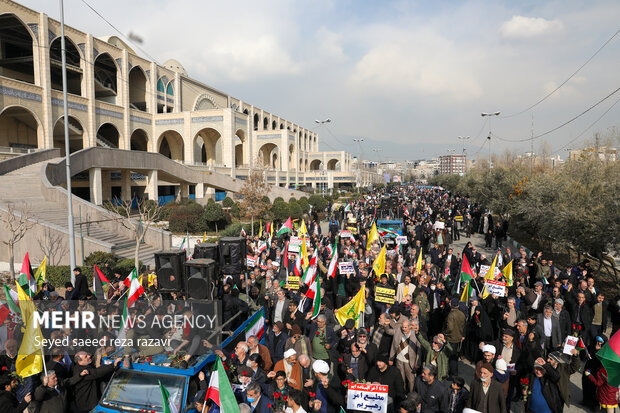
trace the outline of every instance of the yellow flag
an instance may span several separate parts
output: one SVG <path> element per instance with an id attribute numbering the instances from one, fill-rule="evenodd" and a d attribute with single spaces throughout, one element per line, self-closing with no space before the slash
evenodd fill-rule
<path id="1" fill-rule="evenodd" d="M 306 241 L 304 236 L 302 236 L 301 251 L 302 268 L 305 270 L 308 266 L 309 264 L 308 251 L 307 253 Z"/>
<path id="2" fill-rule="evenodd" d="M 460 299 L 461 302 L 467 303 L 470 295 L 470 284 L 471 280 L 468 280 L 463 288 L 463 290 Z"/>
<path id="3" fill-rule="evenodd" d="M 373 222 L 373 224 L 369 233 L 368 232 L 367 247 L 368 251 L 371 247 L 373 242 L 379 239 L 379 236 L 378 231 L 376 226 L 376 222 Z"/>
<path id="4" fill-rule="evenodd" d="M 511 287 L 513 284 L 513 276 L 512 278 L 513 271 L 512 264 L 512 260 L 503 268 L 502 273 L 506 281 L 508 287 Z"/>
<path id="5" fill-rule="evenodd" d="M 35 273 L 34 278 L 37 284 L 37 292 L 41 290 L 42 286 L 46 279 L 46 258 L 45 256 L 43 260 L 37 269 Z"/>
<path id="6" fill-rule="evenodd" d="M 336 318 L 342 327 L 346 322 L 346 320 L 351 319 L 355 320 L 355 327 L 358 328 L 359 326 L 359 321 L 360 313 L 364 311 L 365 297 L 365 287 L 363 287 L 356 295 L 354 298 L 342 307 L 336 310 L 335 315 Z"/>
<path id="7" fill-rule="evenodd" d="M 419 276 L 421 273 L 423 264 L 423 260 L 422 256 L 423 256 L 422 250 L 420 250 L 420 255 L 419 253 L 418 259 L 416 263 L 416 268 Z"/>
<path id="8" fill-rule="evenodd" d="M 203 234 L 202 243 L 205 243 L 206 241 L 206 230 Z"/>
<path id="9" fill-rule="evenodd" d="M 149 273 L 148 276 L 148 282 L 147 286 L 149 287 L 153 285 L 157 277 L 158 276 L 154 273 Z"/>
<path id="10" fill-rule="evenodd" d="M 273 239 L 273 235 L 274 229 L 273 230 L 274 224 L 272 221 L 270 225 L 269 224 L 270 230 L 270 239 Z"/>
<path id="11" fill-rule="evenodd" d="M 258 237 L 261 238 L 262 236 L 263 229 L 262 224 L 262 220 L 260 220 L 259 227 L 259 232 Z"/>
<path id="12" fill-rule="evenodd" d="M 301 223 L 298 233 L 303 236 L 304 235 L 308 233 L 304 220 L 302 220 Z"/>
<path id="13" fill-rule="evenodd" d="M 496 254 L 494 258 L 494 259 L 489 269 L 484 278 L 485 282 L 484 290 L 483 291 L 482 295 L 482 299 L 486 299 L 489 295 L 488 291 L 487 293 L 486 282 L 488 280 L 494 280 L 494 274 L 496 266 L 497 256 Z"/>
<path id="14" fill-rule="evenodd" d="M 33 302 L 19 285 L 16 281 L 17 289 L 23 321 L 25 326 L 22 340 L 15 363 L 16 373 L 21 377 L 28 377 L 40 373 L 43 369 L 42 345 L 43 337 L 39 326 L 35 326 L 34 314 L 37 311 Z"/>
<path id="15" fill-rule="evenodd" d="M 381 250 L 379 254 L 375 260 L 372 267 L 375 273 L 376 280 L 377 279 L 379 279 L 384 272 L 385 274 L 386 258 L 386 246 L 384 245 Z"/>

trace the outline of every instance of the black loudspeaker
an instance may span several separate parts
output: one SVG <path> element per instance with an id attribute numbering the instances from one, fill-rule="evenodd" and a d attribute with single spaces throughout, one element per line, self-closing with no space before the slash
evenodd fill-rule
<path id="1" fill-rule="evenodd" d="M 196 243 L 192 257 L 194 259 L 208 258 L 219 262 L 218 244 L 212 243 Z"/>
<path id="2" fill-rule="evenodd" d="M 246 239 L 241 237 L 224 237 L 219 239 L 219 264 L 220 272 L 227 275 L 232 274 L 240 274 L 244 272 L 246 267 L 245 265 L 246 251 Z"/>
<path id="3" fill-rule="evenodd" d="M 170 250 L 154 253 L 158 286 L 158 290 L 164 292 L 170 292 L 175 291 L 180 293 L 183 289 L 183 264 L 186 260 L 186 254 L 185 250 Z"/>
<path id="4" fill-rule="evenodd" d="M 217 295 L 215 291 L 216 287 L 215 283 L 217 279 L 217 263 L 211 259 L 192 259 L 185 262 L 184 267 L 185 272 L 184 281 L 186 297 L 203 300 L 205 299 L 212 300 Z"/>

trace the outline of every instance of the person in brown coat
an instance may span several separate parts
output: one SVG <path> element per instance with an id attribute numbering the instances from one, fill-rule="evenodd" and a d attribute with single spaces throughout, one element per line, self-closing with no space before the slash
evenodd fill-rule
<path id="1" fill-rule="evenodd" d="M 473 380 L 470 387 L 470 396 L 465 406 L 483 413 L 506 413 L 505 396 L 501 384 L 492 378 L 494 369 L 490 363 L 485 363 L 480 367 L 481 374 L 479 378 Z"/>
<path id="2" fill-rule="evenodd" d="M 250 336 L 247 341 L 249 349 L 249 355 L 254 354 L 259 354 L 262 359 L 264 364 L 263 368 L 265 372 L 270 371 L 273 365 L 270 353 L 267 347 L 263 345 L 258 342 L 258 338 L 255 336 Z"/>
<path id="3" fill-rule="evenodd" d="M 266 376 L 273 379 L 276 375 L 277 372 L 282 371 L 286 374 L 288 385 L 298 390 L 302 390 L 302 382 L 301 367 L 297 359 L 297 354 L 294 349 L 288 349 L 284 354 L 284 359 L 277 362 L 273 370 Z"/>

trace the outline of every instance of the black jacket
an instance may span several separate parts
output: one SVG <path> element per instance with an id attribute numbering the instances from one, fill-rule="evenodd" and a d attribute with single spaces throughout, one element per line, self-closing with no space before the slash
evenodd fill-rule
<path id="1" fill-rule="evenodd" d="M 401 374 L 397 368 L 388 365 L 386 371 L 381 372 L 375 364 L 369 371 L 367 375 L 367 382 L 377 382 L 383 385 L 388 385 L 388 395 L 393 398 L 394 402 L 397 403 L 406 397 L 403 380 Z"/>
<path id="2" fill-rule="evenodd" d="M 19 403 L 14 392 L 4 390 L 0 390 L 0 413 L 22 413 L 29 404 L 24 401 Z"/>
<path id="3" fill-rule="evenodd" d="M 58 384 L 56 389 L 41 385 L 35 389 L 33 398 L 34 402 L 37 406 L 37 413 L 65 413 L 69 412 L 68 387 L 71 387 L 81 380 L 81 375 L 76 375 Z"/>
<path id="4" fill-rule="evenodd" d="M 563 402 L 560 396 L 558 385 L 560 374 L 557 370 L 553 369 L 549 364 L 545 364 L 544 367 L 546 373 L 543 377 L 539 379 L 541 381 L 542 393 L 549 407 L 553 413 L 561 413 L 563 410 Z M 528 400 L 527 402 L 526 411 L 530 411 L 531 393 L 533 387 L 535 376 L 531 373 L 528 378 L 529 378 Z"/>
<path id="5" fill-rule="evenodd" d="M 73 376 L 80 376 L 81 372 L 86 368 L 90 373 L 84 376 L 75 384 L 73 394 L 74 397 L 73 404 L 77 412 L 89 411 L 96 406 L 101 396 L 100 388 L 101 380 L 109 378 L 109 377 L 117 368 L 113 365 L 103 365 L 97 368 L 92 365 L 84 366 L 74 365 L 73 370 Z"/>
<path id="6" fill-rule="evenodd" d="M 415 380 L 414 390 L 420 395 L 422 402 L 422 408 L 421 413 L 442 413 L 448 411 L 449 405 L 449 392 L 445 385 L 436 379 L 430 385 L 423 381 L 421 375 L 418 375 Z"/>
<path id="7" fill-rule="evenodd" d="M 485 398 L 482 382 L 478 379 L 474 379 L 470 387 L 470 394 L 466 406 L 475 410 L 482 411 L 497 413 L 506 413 L 506 398 L 501 384 L 492 378 Z"/>

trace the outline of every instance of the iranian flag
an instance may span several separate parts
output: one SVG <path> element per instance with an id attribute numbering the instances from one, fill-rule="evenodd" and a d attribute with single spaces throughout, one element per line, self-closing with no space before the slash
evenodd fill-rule
<path id="1" fill-rule="evenodd" d="M 379 236 L 384 237 L 387 235 L 396 236 L 400 235 L 396 232 L 392 230 L 385 228 L 383 228 L 379 227 L 378 230 Z"/>
<path id="2" fill-rule="evenodd" d="M 313 296 L 311 297 L 313 300 L 311 314 L 311 319 L 315 318 L 319 315 L 321 302 L 321 295 L 320 278 L 318 275 L 308 291 L 306 295 L 310 298 L 311 291 Z"/>
<path id="3" fill-rule="evenodd" d="M 36 281 L 33 275 L 32 269 L 30 264 L 29 257 L 28 253 L 26 253 L 22 265 L 20 272 L 19 279 L 19 285 L 23 287 L 28 286 L 27 292 L 30 297 L 37 292 L 37 286 Z"/>
<path id="4" fill-rule="evenodd" d="M 105 299 L 105 293 L 111 285 L 109 281 L 101 271 L 96 265 L 94 265 L 93 278 L 93 292 L 95 296 L 99 301 Z"/>
<path id="5" fill-rule="evenodd" d="M 243 227 L 241 229 L 240 236 L 242 237 L 246 237 L 247 235 Z"/>
<path id="6" fill-rule="evenodd" d="M 290 216 L 287 220 L 278 231 L 277 234 L 278 237 L 286 233 L 291 232 L 293 231 L 293 227 L 291 218 Z"/>
<path id="7" fill-rule="evenodd" d="M 245 329 L 246 340 L 251 336 L 256 336 L 260 340 L 264 333 L 265 319 L 264 308 L 261 308 L 261 310 L 255 313 L 250 320 Z"/>
<path id="8" fill-rule="evenodd" d="M 210 377 L 209 384 L 205 398 L 205 402 L 210 399 L 219 406 L 221 413 L 239 413 L 240 411 L 239 407 L 222 363 L 218 356 Z"/>
<path id="9" fill-rule="evenodd" d="M 336 246 L 336 244 L 334 244 L 333 251 L 327 273 L 329 277 L 334 278 L 336 274 L 337 270 L 338 252 Z"/>
<path id="10" fill-rule="evenodd" d="M 162 413 L 178 413 L 177 407 L 174 403 L 170 398 L 170 395 L 167 389 L 162 385 L 161 381 L 158 380 L 161 395 L 162 403 Z"/>
<path id="11" fill-rule="evenodd" d="M 126 307 L 131 308 L 135 302 L 144 292 L 144 290 L 138 278 L 136 269 L 134 268 L 131 273 L 128 277 L 130 280 L 130 284 L 128 293 L 127 298 L 127 303 Z"/>
<path id="12" fill-rule="evenodd" d="M 409 216 L 409 212 L 407 208 L 404 209 L 404 214 L 405 216 Z"/>
<path id="13" fill-rule="evenodd" d="M 284 268 L 285 268 L 288 270 L 288 242 L 285 243 L 284 253 L 282 259 Z M 288 276 L 288 271 L 287 272 L 287 278 Z"/>
<path id="14" fill-rule="evenodd" d="M 302 279 L 303 284 L 310 286 L 314 281 L 314 279 L 316 276 L 317 269 L 316 266 L 309 266 L 305 271 L 303 277 L 303 281 Z"/>
<path id="15" fill-rule="evenodd" d="M 301 277 L 303 273 L 303 271 L 301 261 L 301 255 L 299 252 L 295 261 L 294 270 L 293 270 L 296 277 Z"/>
<path id="16" fill-rule="evenodd" d="M 19 305 L 19 298 L 18 293 L 9 288 L 5 283 L 4 287 L 5 295 L 7 300 L 7 304 L 10 310 L 15 314 L 21 314 L 21 311 Z"/>
<path id="17" fill-rule="evenodd" d="M 266 242 L 262 241 L 258 246 L 258 252 L 261 253 L 267 249 L 267 245 Z"/>

